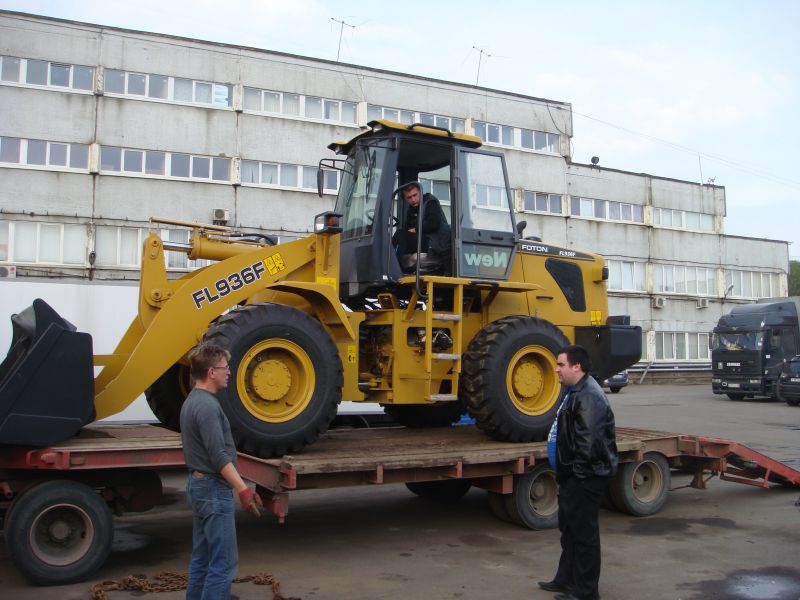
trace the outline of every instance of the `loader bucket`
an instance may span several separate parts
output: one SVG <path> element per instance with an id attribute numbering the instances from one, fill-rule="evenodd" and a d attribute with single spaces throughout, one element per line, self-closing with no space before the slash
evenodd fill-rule
<path id="1" fill-rule="evenodd" d="M 32 305 L 18 314 L 12 315 L 12 342 L 8 355 L 0 365 L 0 444 L 19 444 L 41 446 L 56 444 L 76 434 L 82 426 L 94 419 L 94 376 L 91 334 L 77 332 L 75 326 L 61 317 L 43 300 L 35 299 Z"/>

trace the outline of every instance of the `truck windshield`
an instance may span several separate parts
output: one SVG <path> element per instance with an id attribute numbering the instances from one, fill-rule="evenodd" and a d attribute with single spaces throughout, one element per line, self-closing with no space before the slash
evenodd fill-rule
<path id="1" fill-rule="evenodd" d="M 371 235 L 381 179 L 387 153 L 387 148 L 359 145 L 347 159 L 343 169 L 341 184 L 335 211 L 342 215 L 342 238 L 347 239 Z"/>
<path id="2" fill-rule="evenodd" d="M 736 351 L 749 350 L 760 350 L 763 345 L 763 332 L 730 332 L 728 333 L 714 333 L 712 337 L 712 350 L 732 350 Z"/>

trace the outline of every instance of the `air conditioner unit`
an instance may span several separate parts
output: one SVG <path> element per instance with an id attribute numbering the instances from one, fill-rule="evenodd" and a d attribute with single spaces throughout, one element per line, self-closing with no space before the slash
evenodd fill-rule
<path id="1" fill-rule="evenodd" d="M 230 212 L 228 209 L 218 208 L 214 208 L 213 211 L 213 220 L 215 224 L 227 224 L 230 219 Z"/>
<path id="2" fill-rule="evenodd" d="M 703 309 L 708 308 L 709 304 L 709 299 L 707 298 L 698 298 L 696 302 L 696 305 L 698 309 Z"/>
<path id="3" fill-rule="evenodd" d="M 0 279 L 15 278 L 16 276 L 16 266 L 12 265 L 0 265 Z"/>
<path id="4" fill-rule="evenodd" d="M 652 298 L 652 307 L 656 309 L 661 309 L 665 307 L 666 305 L 666 297 L 657 296 Z"/>

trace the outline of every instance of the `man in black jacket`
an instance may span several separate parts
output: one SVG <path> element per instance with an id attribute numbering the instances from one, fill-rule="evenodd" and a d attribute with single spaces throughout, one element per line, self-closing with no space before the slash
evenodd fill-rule
<path id="1" fill-rule="evenodd" d="M 416 263 L 417 243 L 420 205 L 423 211 L 421 252 L 423 256 L 420 265 L 423 271 L 448 272 L 451 266 L 451 230 L 439 201 L 436 197 L 429 193 L 423 195 L 420 183 L 413 181 L 402 186 L 399 191 L 409 206 L 407 210 L 404 228 L 398 228 L 393 237 L 393 244 L 402 267 L 406 271 L 412 270 Z"/>
<path id="2" fill-rule="evenodd" d="M 606 396 L 597 381 L 588 374 L 591 368 L 588 354 L 582 346 L 572 345 L 560 351 L 557 356 L 557 370 L 560 382 L 567 388 L 548 439 L 548 454 L 559 484 L 559 511 L 558 518 L 562 550 L 557 571 L 552 581 L 539 582 L 539 586 L 544 590 L 564 592 L 555 596 L 556 600 L 595 600 L 599 598 L 598 587 L 601 563 L 601 552 L 598 521 L 599 505 L 610 479 L 616 472 L 618 464 L 614 418 Z"/>

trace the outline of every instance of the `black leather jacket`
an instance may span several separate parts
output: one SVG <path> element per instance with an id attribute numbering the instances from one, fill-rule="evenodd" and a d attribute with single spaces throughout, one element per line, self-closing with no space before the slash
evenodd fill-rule
<path id="1" fill-rule="evenodd" d="M 558 463 L 557 477 L 559 481 L 563 481 L 573 474 L 579 478 L 594 476 L 612 476 L 616 473 L 618 464 L 618 454 L 615 439 L 615 427 L 614 416 L 604 392 L 594 378 L 587 375 L 573 386 L 558 417 L 557 443 Z"/>

